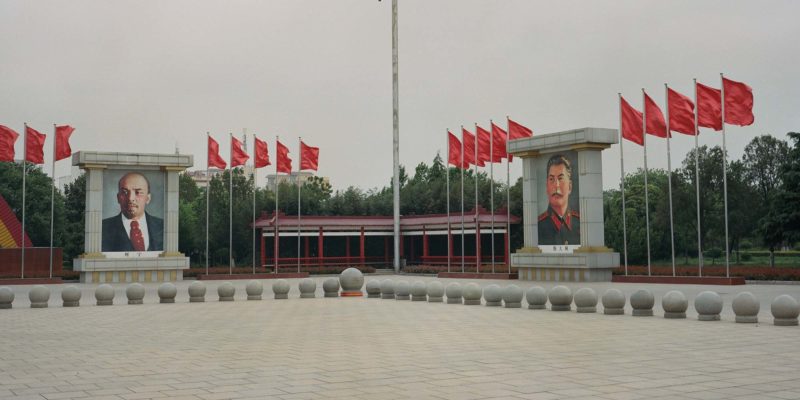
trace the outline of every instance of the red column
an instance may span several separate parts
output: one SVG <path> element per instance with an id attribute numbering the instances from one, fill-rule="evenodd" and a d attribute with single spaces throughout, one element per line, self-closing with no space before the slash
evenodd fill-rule
<path id="1" fill-rule="evenodd" d="M 409 262 L 414 259 L 413 258 L 415 254 L 415 243 L 414 236 L 410 236 L 410 250 L 409 259 L 406 261 Z"/>
<path id="2" fill-rule="evenodd" d="M 361 264 L 365 264 L 365 234 L 364 227 L 361 227 L 360 238 L 360 242 L 359 247 L 360 245 L 360 260 Z"/>
<path id="3" fill-rule="evenodd" d="M 429 256 L 429 244 L 428 237 L 426 231 L 426 229 L 423 225 L 423 257 L 426 258 Z"/>
<path id="4" fill-rule="evenodd" d="M 388 262 L 389 260 L 389 246 L 388 237 L 385 236 L 384 239 L 384 258 L 385 262 Z"/>
<path id="5" fill-rule="evenodd" d="M 404 238 L 401 233 L 399 236 L 399 255 L 401 259 L 404 255 Z"/>
<path id="6" fill-rule="evenodd" d="M 265 238 L 263 234 L 263 228 L 259 231 L 261 235 L 260 242 L 260 257 L 261 267 L 263 268 L 266 264 L 266 262 L 267 258 L 265 249 L 266 247 L 265 242 Z"/>
<path id="7" fill-rule="evenodd" d="M 308 236 L 305 236 L 304 239 L 304 256 L 305 258 L 309 258 L 310 256 L 310 241 Z"/>
<path id="8" fill-rule="evenodd" d="M 349 263 L 350 261 L 350 236 L 347 236 L 346 239 L 346 256 L 345 254 L 346 259 L 346 263 Z"/>
<path id="9" fill-rule="evenodd" d="M 318 258 L 320 266 L 324 265 L 323 264 L 324 255 L 323 246 L 323 229 L 320 225 L 319 229 L 318 244 L 319 251 L 318 256 Z"/>
<path id="10" fill-rule="evenodd" d="M 476 272 L 480 272 L 481 256 L 480 230 L 480 227 L 478 222 L 476 218 L 475 230 L 476 242 Z"/>
<path id="11" fill-rule="evenodd" d="M 279 231 L 276 225 L 274 236 L 274 261 L 275 265 L 274 268 L 274 272 L 278 273 L 279 257 Z"/>
<path id="12" fill-rule="evenodd" d="M 508 268 L 508 272 L 510 273 L 510 267 L 509 242 L 510 238 L 509 233 L 507 230 L 504 235 L 504 261 Z"/>

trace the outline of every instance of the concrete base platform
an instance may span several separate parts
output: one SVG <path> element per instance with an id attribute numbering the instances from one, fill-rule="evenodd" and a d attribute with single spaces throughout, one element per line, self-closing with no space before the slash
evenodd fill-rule
<path id="1" fill-rule="evenodd" d="M 706 285 L 723 285 L 727 286 L 738 285 L 746 285 L 744 277 L 704 277 L 682 276 L 654 276 L 632 275 L 614 275 L 611 282 L 624 283 L 641 283 L 664 284 L 683 284 Z"/>
<path id="2" fill-rule="evenodd" d="M 438 278 L 470 279 L 479 279 L 502 280 L 514 280 L 518 279 L 518 273 L 477 273 L 445 272 L 441 272 L 437 274 Z"/>
<path id="3" fill-rule="evenodd" d="M 18 278 L 8 278 L 0 279 L 0 285 L 31 285 L 54 284 L 63 284 L 62 278 L 58 277 L 53 278 L 26 278 L 22 279 Z"/>
<path id="4" fill-rule="evenodd" d="M 567 282 L 611 282 L 613 269 L 619 265 L 619 253 L 611 252 L 576 252 L 572 253 L 515 253 L 511 255 L 512 267 L 518 268 L 520 280 Z"/>
<path id="5" fill-rule="evenodd" d="M 232 280 L 255 279 L 284 279 L 305 278 L 309 277 L 309 272 L 302 272 L 298 273 L 294 272 L 295 273 L 267 273 L 245 274 L 204 274 L 196 276 L 198 280 Z"/>

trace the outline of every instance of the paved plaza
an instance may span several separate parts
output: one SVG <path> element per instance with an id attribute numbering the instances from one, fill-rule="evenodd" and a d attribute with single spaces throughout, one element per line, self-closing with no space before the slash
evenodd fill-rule
<path id="1" fill-rule="evenodd" d="M 148 283 L 144 305 L 126 305 L 125 284 L 116 284 L 115 306 L 95 306 L 94 285 L 75 284 L 83 290 L 80 308 L 61 308 L 60 285 L 53 285 L 48 309 L 29 309 L 28 286 L 13 286 L 16 296 L 13 310 L 0 310 L 0 398 L 5 399 L 329 399 L 655 399 L 800 399 L 800 327 L 774 327 L 769 305 L 775 296 L 786 293 L 800 299 L 800 285 L 751 285 L 735 287 L 591 283 L 566 285 L 574 289 L 589 286 L 601 294 L 613 286 L 629 295 L 643 286 L 655 292 L 655 317 L 631 317 L 629 304 L 622 316 L 595 314 L 538 310 L 519 309 L 361 298 L 322 298 L 322 277 L 317 277 L 317 299 L 299 299 L 298 280 L 291 280 L 290 300 L 272 300 L 271 281 L 265 279 L 264 301 L 246 301 L 245 281 L 233 281 L 237 289 L 235 302 L 218 302 L 216 287 L 223 282 L 207 281 L 206 303 L 188 303 L 188 281 L 178 282 L 177 304 L 158 304 L 157 283 Z M 721 322 L 699 322 L 691 304 L 695 295 L 704 290 L 719 291 L 725 302 Z M 740 291 L 752 291 L 761 301 L 760 324 L 735 324 L 730 300 Z M 691 303 L 685 320 L 664 320 L 660 305 L 662 295 L 673 288 L 683 291 Z M 406 276 L 367 276 L 365 280 L 430 281 L 430 277 Z M 482 287 L 490 284 L 553 287 L 535 282 L 477 281 Z"/>

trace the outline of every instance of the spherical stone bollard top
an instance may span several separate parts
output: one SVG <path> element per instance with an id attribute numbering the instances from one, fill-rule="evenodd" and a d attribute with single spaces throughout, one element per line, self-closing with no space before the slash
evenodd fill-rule
<path id="1" fill-rule="evenodd" d="M 0 287 L 0 309 L 8 309 L 12 308 L 12 304 L 15 297 L 14 292 L 8 287 Z"/>
<path id="2" fill-rule="evenodd" d="M 29 299 L 31 304 L 31 308 L 47 308 L 50 295 L 50 289 L 42 285 L 35 285 L 29 292 Z"/>
<path id="3" fill-rule="evenodd" d="M 686 311 L 688 307 L 688 301 L 685 295 L 681 292 L 673 289 L 665 294 L 662 299 L 662 307 L 664 311 L 664 318 L 671 319 L 677 319 L 686 318 Z"/>
<path id="4" fill-rule="evenodd" d="M 548 294 L 548 299 L 551 304 L 551 311 L 571 311 L 571 306 L 573 299 L 573 293 L 568 287 L 559 285 L 551 289 Z"/>
<path id="5" fill-rule="evenodd" d="M 300 298 L 315 298 L 316 287 L 316 283 L 313 279 L 309 278 L 305 278 L 300 281 L 298 286 L 300 293 Z"/>
<path id="6" fill-rule="evenodd" d="M 374 279 L 367 282 L 366 284 L 367 298 L 381 298 L 381 285 L 379 281 Z"/>
<path id="7" fill-rule="evenodd" d="M 576 291 L 574 296 L 574 300 L 576 307 L 577 313 L 595 313 L 597 309 L 598 297 L 595 291 L 591 288 L 585 287 L 586 288 L 581 288 Z"/>
<path id="8" fill-rule="evenodd" d="M 490 284 L 483 289 L 483 296 L 485 300 L 485 305 L 488 307 L 496 307 L 502 305 L 502 289 L 496 284 Z"/>
<path id="9" fill-rule="evenodd" d="M 612 288 L 607 290 L 601 298 L 604 310 L 604 315 L 623 315 L 626 302 L 626 298 L 623 292 L 614 288 Z"/>
<path id="10" fill-rule="evenodd" d="M 101 284 L 96 288 L 95 293 L 96 303 L 98 306 L 102 306 L 113 305 L 113 299 L 115 295 L 115 292 L 112 286 L 108 284 Z M 142 295 L 143 298 L 143 292 Z"/>
<path id="11" fill-rule="evenodd" d="M 189 285 L 188 289 L 188 293 L 190 297 L 189 302 L 205 302 L 206 286 L 204 282 L 198 281 L 194 281 Z"/>
<path id="12" fill-rule="evenodd" d="M 445 293 L 445 289 L 443 284 L 438 281 L 432 281 L 427 284 L 426 290 L 428 298 L 428 302 L 443 302 L 443 297 Z"/>
<path id="13" fill-rule="evenodd" d="M 463 303 L 465 305 L 480 305 L 482 296 L 482 290 L 480 286 L 473 282 L 465 284 L 462 289 Z"/>
<path id="14" fill-rule="evenodd" d="M 145 288 L 141 284 L 137 283 L 131 283 L 126 289 L 126 296 L 128 300 L 129 305 L 143 304 L 143 298 L 145 294 Z"/>
<path id="15" fill-rule="evenodd" d="M 395 294 L 395 300 L 410 300 L 410 293 L 411 285 L 406 281 L 400 281 L 395 284 L 394 288 Z"/>
<path id="16" fill-rule="evenodd" d="M 427 301 L 427 285 L 423 282 L 417 281 L 412 284 L 410 291 L 412 296 L 411 301 Z"/>
<path id="17" fill-rule="evenodd" d="M 735 321 L 738 323 L 758 323 L 758 314 L 760 310 L 760 303 L 756 297 L 751 293 L 746 291 L 737 294 L 732 301 L 732 308 L 736 316 Z"/>
<path id="18" fill-rule="evenodd" d="M 381 299 L 395 299 L 395 287 L 394 282 L 390 279 L 386 279 L 381 282 L 380 288 L 381 290 Z"/>
<path id="19" fill-rule="evenodd" d="M 290 290 L 290 284 L 284 279 L 279 279 L 272 283 L 272 288 L 274 295 L 274 299 L 288 299 L 288 294 Z"/>
<path id="20" fill-rule="evenodd" d="M 175 285 L 169 282 L 165 282 L 159 286 L 157 293 L 160 299 L 160 303 L 175 303 L 175 298 L 177 294 L 177 289 Z"/>
<path id="21" fill-rule="evenodd" d="M 632 315 L 635 316 L 653 316 L 654 296 L 652 292 L 646 289 L 640 289 L 631 295 L 630 300 L 631 307 L 633 308 Z"/>
<path id="22" fill-rule="evenodd" d="M 324 280 L 322 285 L 324 293 L 324 297 L 338 297 L 339 295 L 340 284 L 340 280 L 333 278 L 329 278 Z"/>
<path id="23" fill-rule="evenodd" d="M 547 293 L 545 289 L 539 286 L 534 286 L 527 291 L 525 296 L 528 303 L 528 308 L 536 310 L 537 309 L 546 309 L 547 297 Z"/>
<path id="24" fill-rule="evenodd" d="M 774 325 L 779 326 L 798 326 L 798 315 L 800 315 L 800 305 L 796 299 L 786 294 L 776 297 L 771 304 L 771 312 L 774 318 Z"/>
<path id="25" fill-rule="evenodd" d="M 362 272 L 356 268 L 350 267 L 341 273 L 339 279 L 339 283 L 342 289 L 341 297 L 360 297 L 364 295 L 361 290 L 364 285 L 364 276 Z"/>
<path id="26" fill-rule="evenodd" d="M 445 294 L 447 298 L 447 304 L 460 304 L 463 302 L 462 295 L 462 286 L 458 283 L 454 282 L 447 285 L 445 289 Z"/>
<path id="27" fill-rule="evenodd" d="M 218 296 L 220 301 L 234 301 L 234 297 L 236 289 L 234 285 L 230 282 L 225 282 L 217 287 Z"/>
<path id="28" fill-rule="evenodd" d="M 507 308 L 521 308 L 521 302 L 523 297 L 523 293 L 522 289 L 517 286 L 512 284 L 507 286 L 503 290 L 503 295 L 504 306 Z"/>
<path id="29" fill-rule="evenodd" d="M 694 307 L 698 314 L 698 320 L 703 321 L 716 321 L 720 320 L 720 313 L 723 308 L 723 301 L 721 297 L 718 293 L 710 291 L 703 291 L 696 296 L 694 302 Z"/>
<path id="30" fill-rule="evenodd" d="M 247 300 L 262 300 L 263 289 L 263 285 L 261 281 L 257 280 L 250 280 L 246 286 Z"/>
<path id="31" fill-rule="evenodd" d="M 63 303 L 63 307 L 78 307 L 80 299 L 82 294 L 80 290 L 75 286 L 71 285 L 66 287 L 62 290 L 61 295 Z"/>

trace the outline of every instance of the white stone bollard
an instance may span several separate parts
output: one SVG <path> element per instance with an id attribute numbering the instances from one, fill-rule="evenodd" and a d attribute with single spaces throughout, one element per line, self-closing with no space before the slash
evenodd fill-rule
<path id="1" fill-rule="evenodd" d="M 323 286 L 324 297 L 328 298 L 331 297 L 338 297 L 339 295 L 340 284 L 340 280 L 335 278 L 327 278 L 323 283 L 322 288 Z"/>
<path id="2" fill-rule="evenodd" d="M 395 292 L 395 300 L 410 300 L 410 286 L 408 282 L 404 281 L 400 281 L 395 284 L 394 288 Z"/>
<path id="3" fill-rule="evenodd" d="M 128 305 L 134 305 L 143 304 L 143 298 L 145 294 L 145 289 L 141 284 L 137 283 L 131 283 L 126 289 L 126 296 L 128 300 Z"/>
<path id="4" fill-rule="evenodd" d="M 525 297 L 528 304 L 528 309 L 541 310 L 546 309 L 547 299 L 547 293 L 545 289 L 539 286 L 534 286 L 529 289 L 526 293 Z"/>
<path id="5" fill-rule="evenodd" d="M 576 291 L 574 296 L 574 300 L 576 307 L 576 311 L 579 313 L 595 313 L 597 310 L 598 297 L 595 291 L 591 288 L 585 287 L 586 288 L 581 288 Z"/>
<path id="6" fill-rule="evenodd" d="M 315 298 L 316 287 L 316 283 L 313 279 L 309 278 L 305 278 L 300 281 L 298 286 L 300 293 L 300 298 Z"/>
<path id="7" fill-rule="evenodd" d="M 630 303 L 633 310 L 632 313 L 633 316 L 653 316 L 654 296 L 652 292 L 646 289 L 640 289 L 631 295 L 630 299 Z"/>
<path id="8" fill-rule="evenodd" d="M 798 316 L 800 313 L 800 306 L 797 300 L 790 296 L 785 294 L 777 297 L 771 302 L 771 309 L 774 319 L 774 325 L 779 326 L 798 326 Z"/>
<path id="9" fill-rule="evenodd" d="M 47 308 L 50 296 L 50 289 L 42 285 L 35 285 L 29 292 L 29 299 L 31 304 L 31 308 Z"/>
<path id="10" fill-rule="evenodd" d="M 198 281 L 194 281 L 189 285 L 188 289 L 188 293 L 190 297 L 189 302 L 205 302 L 206 286 L 204 282 Z"/>
<path id="11" fill-rule="evenodd" d="M 224 282 L 217 287 L 218 297 L 220 302 L 230 301 L 234 301 L 234 297 L 236 289 L 234 285 L 230 282 Z"/>
<path id="12" fill-rule="evenodd" d="M 703 321 L 720 321 L 720 313 L 723 308 L 723 301 L 721 297 L 718 293 L 710 291 L 703 291 L 696 296 L 694 302 L 694 307 L 698 314 L 698 320 Z"/>
<path id="13" fill-rule="evenodd" d="M 426 291 L 428 299 L 428 302 L 435 302 L 439 303 L 443 302 L 443 297 L 445 293 L 444 285 L 438 281 L 432 281 L 427 284 Z"/>
<path id="14" fill-rule="evenodd" d="M 257 280 L 250 280 L 246 286 L 247 300 L 262 300 L 263 289 L 263 285 L 261 281 Z"/>
<path id="15" fill-rule="evenodd" d="M 734 320 L 738 323 L 758 323 L 758 314 L 760 310 L 760 303 L 756 297 L 751 293 L 746 291 L 737 294 L 732 301 L 732 308 L 736 316 Z"/>
<path id="16" fill-rule="evenodd" d="M 7 287 L 0 287 L 0 309 L 11 309 L 15 295 L 11 288 Z"/>
<path id="17" fill-rule="evenodd" d="M 458 282 L 454 282 L 447 285 L 445 289 L 445 294 L 447 298 L 446 304 L 462 304 L 463 302 L 462 286 Z"/>
<path id="18" fill-rule="evenodd" d="M 394 299 L 395 295 L 394 282 L 390 279 L 386 279 L 381 282 L 380 288 L 381 290 L 381 299 Z"/>
<path id="19" fill-rule="evenodd" d="M 367 296 L 369 298 L 381 298 L 381 285 L 379 281 L 374 279 L 367 282 L 366 286 Z"/>
<path id="20" fill-rule="evenodd" d="M 626 298 L 624 293 L 617 289 L 611 288 L 606 291 L 601 298 L 604 310 L 604 315 L 624 315 L 624 309 L 626 302 Z"/>
<path id="21" fill-rule="evenodd" d="M 157 292 L 160 299 L 160 303 L 175 303 L 175 298 L 177 294 L 177 288 L 172 282 L 166 282 L 160 285 Z"/>
<path id="22" fill-rule="evenodd" d="M 288 294 L 290 290 L 290 284 L 285 279 L 279 279 L 272 283 L 272 288 L 274 295 L 274 299 L 288 299 Z"/>
<path id="23" fill-rule="evenodd" d="M 485 306 L 490 307 L 498 307 L 502 305 L 502 289 L 496 284 L 491 284 L 486 286 L 483 290 L 483 296 L 485 300 Z"/>
<path id="24" fill-rule="evenodd" d="M 101 284 L 96 288 L 95 292 L 96 304 L 99 306 L 104 306 L 113 305 L 113 299 L 115 295 L 115 292 L 112 286 L 108 284 Z"/>
<path id="25" fill-rule="evenodd" d="M 410 293 L 411 291 L 411 301 L 427 301 L 427 286 L 424 282 L 416 281 L 411 286 Z"/>
<path id="26" fill-rule="evenodd" d="M 688 301 L 685 295 L 681 292 L 673 289 L 665 294 L 662 299 L 662 307 L 664 311 L 664 318 L 669 319 L 682 319 L 686 318 L 686 311 L 688 308 Z"/>
<path id="27" fill-rule="evenodd" d="M 463 302 L 464 305 L 481 305 L 482 291 L 481 287 L 473 282 L 465 284 L 462 290 Z"/>
<path id="28" fill-rule="evenodd" d="M 568 287 L 559 285 L 551 289 L 548 293 L 548 299 L 551 305 L 551 311 L 571 311 L 571 306 L 573 299 L 573 293 Z"/>
<path id="29" fill-rule="evenodd" d="M 356 268 L 352 267 L 348 268 L 340 274 L 339 281 L 342 290 L 341 297 L 360 297 L 364 295 L 361 290 L 364 285 L 364 277 L 362 272 Z"/>
<path id="30" fill-rule="evenodd" d="M 523 293 L 522 289 L 517 286 L 512 284 L 508 286 L 503 289 L 503 299 L 505 308 L 521 308 L 521 302 L 523 297 Z"/>
<path id="31" fill-rule="evenodd" d="M 63 307 L 79 307 L 80 299 L 82 294 L 80 290 L 75 286 L 71 285 L 66 287 L 62 290 L 61 295 L 63 303 Z"/>

